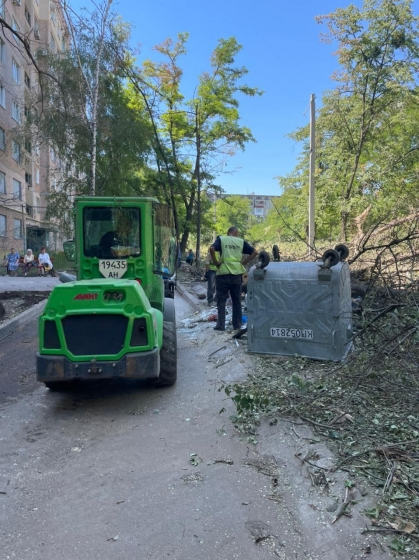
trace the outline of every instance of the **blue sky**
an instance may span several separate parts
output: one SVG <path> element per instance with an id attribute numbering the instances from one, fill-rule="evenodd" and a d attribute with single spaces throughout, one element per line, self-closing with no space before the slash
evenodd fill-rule
<path id="1" fill-rule="evenodd" d="M 240 99 L 240 112 L 243 124 L 250 127 L 258 143 L 248 145 L 245 151 L 230 159 L 227 168 L 230 173 L 219 176 L 216 183 L 222 186 L 228 194 L 251 194 L 280 195 L 280 189 L 274 177 L 290 173 L 295 166 L 300 147 L 285 136 L 309 121 L 309 111 L 304 115 L 312 93 L 321 101 L 322 92 L 334 86 L 329 77 L 338 66 L 334 51 L 337 46 L 321 43 L 320 34 L 326 28 L 315 23 L 315 16 L 332 12 L 339 7 L 345 7 L 351 3 L 361 6 L 361 0 L 224 0 L 205 2 L 198 0 L 159 0 L 154 2 L 138 0 L 118 0 L 114 8 L 124 19 L 132 24 L 132 47 L 140 46 L 139 64 L 145 58 L 157 58 L 151 47 L 170 37 L 175 37 L 180 32 L 189 32 L 188 53 L 182 60 L 184 75 L 183 95 L 187 98 L 193 96 L 199 74 L 210 69 L 210 56 L 219 39 L 235 36 L 243 48 L 237 60 L 238 65 L 246 66 L 249 71 L 246 82 L 265 91 L 262 97 Z M 92 9 L 91 0 L 69 0 L 76 12 L 82 6 Z"/>

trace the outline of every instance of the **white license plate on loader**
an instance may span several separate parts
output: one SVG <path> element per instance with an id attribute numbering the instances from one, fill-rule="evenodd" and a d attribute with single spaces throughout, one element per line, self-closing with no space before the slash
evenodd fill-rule
<path id="1" fill-rule="evenodd" d="M 102 275 L 106 278 L 112 278 L 117 279 L 122 278 L 127 270 L 127 263 L 125 259 L 113 259 L 109 260 L 103 259 L 99 259 L 99 270 Z"/>

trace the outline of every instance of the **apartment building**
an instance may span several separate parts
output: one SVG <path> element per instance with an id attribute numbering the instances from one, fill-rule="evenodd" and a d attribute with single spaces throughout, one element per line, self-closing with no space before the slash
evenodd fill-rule
<path id="1" fill-rule="evenodd" d="M 237 196 L 241 198 L 244 198 L 249 200 L 251 204 L 251 211 L 252 215 L 260 219 L 261 221 L 265 219 L 268 213 L 274 206 L 274 200 L 279 197 L 272 196 L 268 196 L 256 194 L 255 193 L 234 195 L 223 193 L 225 194 L 217 195 L 217 198 L 225 198 L 231 196 Z"/>
<path id="2" fill-rule="evenodd" d="M 7 28 L 0 26 L 0 258 L 12 247 L 21 252 L 29 247 L 38 252 L 41 246 L 56 248 L 58 231 L 55 225 L 45 220 L 48 194 L 55 183 L 61 170 L 52 146 L 39 144 L 35 129 L 28 133 L 28 127 L 24 126 L 30 118 L 30 109 L 37 94 L 38 82 L 37 72 L 21 44 Z M 63 50 L 66 46 L 66 27 L 64 18 L 58 2 L 49 0 L 0 0 L 0 16 L 14 30 L 24 35 L 29 41 L 31 51 L 35 57 L 41 52 Z"/>

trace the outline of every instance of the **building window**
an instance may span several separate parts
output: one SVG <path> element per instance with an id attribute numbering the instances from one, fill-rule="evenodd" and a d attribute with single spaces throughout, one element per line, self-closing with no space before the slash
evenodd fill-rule
<path id="1" fill-rule="evenodd" d="M 20 123 L 20 109 L 18 103 L 15 101 L 13 101 L 12 104 L 12 116 L 15 121 L 19 123 Z"/>
<path id="2" fill-rule="evenodd" d="M 20 33 L 20 28 L 17 22 L 13 16 L 12 20 L 12 24 L 11 26 L 13 30 L 17 33 Z M 18 37 L 14 34 L 14 38 L 16 42 L 20 42 L 19 41 Z M 19 3 L 20 5 L 20 0 Z"/>
<path id="3" fill-rule="evenodd" d="M 5 237 L 7 237 L 7 227 L 6 216 L 4 215 L 0 215 L 0 236 Z"/>
<path id="4" fill-rule="evenodd" d="M 20 82 L 20 68 L 19 66 L 13 58 L 12 63 L 12 76 L 14 81 L 19 84 Z"/>
<path id="5" fill-rule="evenodd" d="M 6 56 L 6 46 L 4 41 L 0 38 L 0 60 L 1 62 L 5 62 Z M 3 7 L 5 2 L 2 3 Z M 1 14 L 0 14 L 1 18 L 2 17 Z"/>
<path id="6" fill-rule="evenodd" d="M 4 109 L 6 106 L 6 92 L 4 87 L 2 86 L 0 86 L 0 104 Z"/>
<path id="7" fill-rule="evenodd" d="M 0 194 L 6 194 L 6 178 L 5 173 L 1 172 L 0 173 Z"/>
<path id="8" fill-rule="evenodd" d="M 30 78 L 29 76 L 25 71 L 24 76 L 24 82 L 27 87 L 30 88 L 31 83 L 30 82 Z"/>
<path id="9" fill-rule="evenodd" d="M 54 148 L 51 148 L 50 151 L 50 156 L 52 161 L 55 162 L 56 162 L 56 153 Z"/>
<path id="10" fill-rule="evenodd" d="M 25 179 L 26 183 L 30 186 L 32 186 L 32 175 L 29 173 L 25 172 Z"/>
<path id="11" fill-rule="evenodd" d="M 25 149 L 27 153 L 31 154 L 32 150 L 32 148 L 31 141 L 29 140 L 25 140 Z"/>
<path id="12" fill-rule="evenodd" d="M 4 151 L 5 151 L 5 147 L 6 143 L 5 133 L 4 129 L 0 128 L 0 149 Z"/>
<path id="13" fill-rule="evenodd" d="M 54 54 L 56 51 L 56 43 L 54 38 L 52 35 L 50 45 L 50 49 Z"/>
<path id="14" fill-rule="evenodd" d="M 35 178 L 36 184 L 39 184 L 40 182 L 40 174 L 39 169 L 36 169 L 35 172 Z"/>
<path id="15" fill-rule="evenodd" d="M 21 182 L 15 179 L 13 179 L 13 191 L 14 199 L 17 200 L 22 200 L 22 193 Z"/>
<path id="16" fill-rule="evenodd" d="M 14 227 L 14 238 L 17 239 L 21 239 L 22 237 L 22 221 L 18 219 L 14 219 L 13 221 Z"/>
<path id="17" fill-rule="evenodd" d="M 39 39 L 40 38 L 39 29 L 39 22 L 37 18 L 35 16 L 34 23 L 34 35 L 35 39 Z"/>
<path id="18" fill-rule="evenodd" d="M 5 14 L 5 6 L 6 2 L 4 1 L 3 0 L 0 4 L 0 18 L 1 16 L 4 20 Z"/>
<path id="19" fill-rule="evenodd" d="M 21 147 L 20 143 L 14 140 L 12 142 L 12 156 L 15 161 L 19 163 L 21 162 L 21 155 L 22 157 L 21 151 Z"/>
<path id="20" fill-rule="evenodd" d="M 25 105 L 24 109 L 24 113 L 25 117 L 29 124 L 30 122 L 31 124 L 31 112 L 28 106 Z"/>
<path id="21" fill-rule="evenodd" d="M 30 13 L 26 5 L 25 7 L 25 17 L 29 25 L 31 25 L 31 18 Z"/>

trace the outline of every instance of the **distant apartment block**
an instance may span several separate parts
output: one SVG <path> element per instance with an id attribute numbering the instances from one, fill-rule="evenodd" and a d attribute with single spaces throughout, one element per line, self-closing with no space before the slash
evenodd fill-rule
<path id="1" fill-rule="evenodd" d="M 243 194 L 237 195 L 228 194 L 216 195 L 220 198 L 225 198 L 231 196 L 237 196 L 250 200 L 251 206 L 251 211 L 254 216 L 262 219 L 265 219 L 268 213 L 274 206 L 273 201 L 279 197 L 261 195 L 257 195 L 253 193 L 244 195 Z"/>
<path id="2" fill-rule="evenodd" d="M 37 253 L 43 245 L 53 248 L 57 241 L 57 227 L 45 220 L 48 193 L 54 185 L 61 170 L 52 146 L 39 144 L 34 129 L 29 134 L 25 124 L 31 117 L 31 107 L 38 88 L 38 79 L 37 72 L 21 44 L 8 29 L 0 28 L 0 258 L 12 247 L 21 252 L 31 247 Z M 0 0 L 0 15 L 12 29 L 24 35 L 28 40 L 34 57 L 47 51 L 56 52 L 66 48 L 66 24 L 58 2 L 49 0 Z"/>

